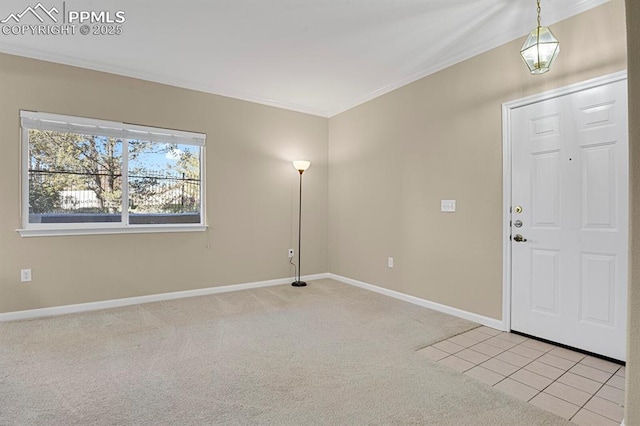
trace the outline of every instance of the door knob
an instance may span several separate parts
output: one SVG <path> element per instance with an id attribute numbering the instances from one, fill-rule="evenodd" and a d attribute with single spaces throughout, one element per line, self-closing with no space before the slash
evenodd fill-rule
<path id="1" fill-rule="evenodd" d="M 520 234 L 517 234 L 513 236 L 513 240 L 517 242 L 525 242 L 528 240 L 525 238 Z"/>

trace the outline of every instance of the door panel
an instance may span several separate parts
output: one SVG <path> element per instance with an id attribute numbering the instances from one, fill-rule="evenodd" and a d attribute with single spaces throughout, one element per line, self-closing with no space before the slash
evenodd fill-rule
<path id="1" fill-rule="evenodd" d="M 560 252 L 556 250 L 537 250 L 535 249 L 531 251 L 531 263 L 532 267 L 531 280 L 531 310 L 543 313 L 557 315 L 559 314 L 559 256 Z"/>
<path id="2" fill-rule="evenodd" d="M 560 187 L 556 184 L 561 181 L 560 164 L 559 158 L 560 150 L 552 152 L 538 153 L 532 154 L 531 159 L 532 160 L 531 169 L 533 176 L 531 180 L 531 194 L 532 226 L 539 227 L 552 227 L 557 228 L 560 223 L 560 200 L 561 194 Z"/>
<path id="3" fill-rule="evenodd" d="M 527 241 L 512 241 L 512 329 L 621 360 L 625 359 L 626 337 L 626 310 L 628 231 L 628 157 L 626 81 L 620 81 L 525 106 L 511 110 L 512 172 L 512 202 L 522 207 L 522 213 L 512 213 L 512 221 L 522 220 L 521 228 L 512 227 L 512 235 L 521 234 Z"/>
<path id="4" fill-rule="evenodd" d="M 616 256 L 612 255 L 588 253 L 581 253 L 581 271 L 580 284 L 581 304 L 580 319 L 583 321 L 611 327 L 615 326 L 615 307 L 616 281 L 615 277 L 616 265 Z"/>
<path id="5" fill-rule="evenodd" d="M 615 143 L 606 144 L 587 147 L 582 147 L 582 194 L 583 204 L 582 208 L 583 228 L 615 230 L 616 207 L 615 162 Z"/>

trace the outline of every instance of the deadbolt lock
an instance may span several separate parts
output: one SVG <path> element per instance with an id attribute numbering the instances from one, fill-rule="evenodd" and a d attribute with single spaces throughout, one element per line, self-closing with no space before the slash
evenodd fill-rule
<path id="1" fill-rule="evenodd" d="M 513 222 L 514 227 L 519 228 L 523 226 L 523 222 L 521 220 L 517 220 Z"/>
<path id="2" fill-rule="evenodd" d="M 521 206 L 515 206 L 513 210 L 515 211 L 513 212 L 520 214 L 518 213 L 522 213 L 523 209 Z"/>

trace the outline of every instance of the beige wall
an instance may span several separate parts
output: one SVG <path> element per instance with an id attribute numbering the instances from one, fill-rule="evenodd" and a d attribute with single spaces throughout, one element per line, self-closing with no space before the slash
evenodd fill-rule
<path id="1" fill-rule="evenodd" d="M 552 26 L 563 49 L 551 72 L 542 76 L 530 76 L 518 54 L 523 40 L 515 41 L 434 74 L 330 119 L 329 133 L 329 269 L 334 273 L 497 319 L 501 319 L 502 299 L 502 155 L 501 104 L 518 98 L 625 69 L 626 65 L 626 44 L 624 2 L 616 0 Z M 456 214 L 440 214 L 440 199 L 457 199 Z M 387 268 L 388 256 L 395 257 L 395 268 Z"/>
<path id="2" fill-rule="evenodd" d="M 303 274 L 327 272 L 327 157 L 328 119 L 321 118 L 212 95 L 76 68 L 0 54 L 0 312 L 6 312 L 281 278 L 293 276 L 286 253 L 297 242 L 297 205 L 298 175 L 289 161 L 301 157 L 313 162 L 305 176 L 305 193 L 303 213 Z M 20 227 L 19 109 L 75 115 L 206 133 L 207 198 L 209 231 L 196 233 L 108 235 L 61 237 L 21 238 L 15 230 Z M 19 280 L 21 268 L 33 268 L 33 283 L 21 284 Z"/>
<path id="3" fill-rule="evenodd" d="M 303 274 L 332 272 L 492 317 L 501 317 L 501 208 L 502 200 L 501 103 L 626 68 L 624 2 L 614 1 L 552 27 L 562 43 L 562 52 L 551 74 L 539 77 L 528 76 L 518 56 L 521 39 L 471 59 L 328 120 L 221 97 L 106 74 L 0 54 L 0 296 L 0 313 L 21 310 L 271 279 L 292 275 L 284 254 L 296 241 L 297 176 L 289 160 L 303 157 L 312 161 L 312 167 L 305 175 Z M 202 233 L 22 238 L 14 231 L 20 227 L 19 200 L 19 109 L 85 116 L 207 133 L 207 191 L 209 231 Z M 640 208 L 632 208 L 632 283 L 629 295 L 630 306 L 627 425 L 640 425 L 640 395 L 640 226 Z M 630 100 L 640 97 L 640 2 L 627 2 Z M 631 118 L 632 206 L 640 200 L 640 122 Z M 458 212 L 452 216 L 439 213 L 439 199 L 457 198 Z M 32 267 L 35 281 L 27 285 L 19 283 L 19 269 Z M 638 103 L 630 101 L 630 117 L 639 116 Z M 386 257 L 395 256 L 395 269 L 386 268 Z"/>
<path id="4" fill-rule="evenodd" d="M 631 248 L 630 257 L 631 263 L 629 294 L 629 306 L 627 372 L 626 379 L 627 385 L 625 422 L 627 426 L 640 425 L 640 119 L 640 105 L 638 101 L 640 97 L 640 2 L 629 0 L 626 4 L 628 48 L 629 119 L 630 152 L 631 212 Z"/>

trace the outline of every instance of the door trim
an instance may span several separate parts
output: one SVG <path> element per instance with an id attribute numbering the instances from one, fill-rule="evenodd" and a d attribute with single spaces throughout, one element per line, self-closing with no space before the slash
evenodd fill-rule
<path id="1" fill-rule="evenodd" d="M 559 88 L 508 102 L 502 104 L 502 129 L 503 151 L 503 273 L 502 330 L 511 331 L 511 288 L 512 284 L 511 257 L 511 243 L 510 238 L 511 228 L 509 224 L 511 216 L 510 210 L 512 203 L 511 191 L 512 175 L 512 158 L 511 125 L 511 111 L 517 108 L 601 86 L 613 83 L 627 79 L 627 70 L 622 71 Z"/>

